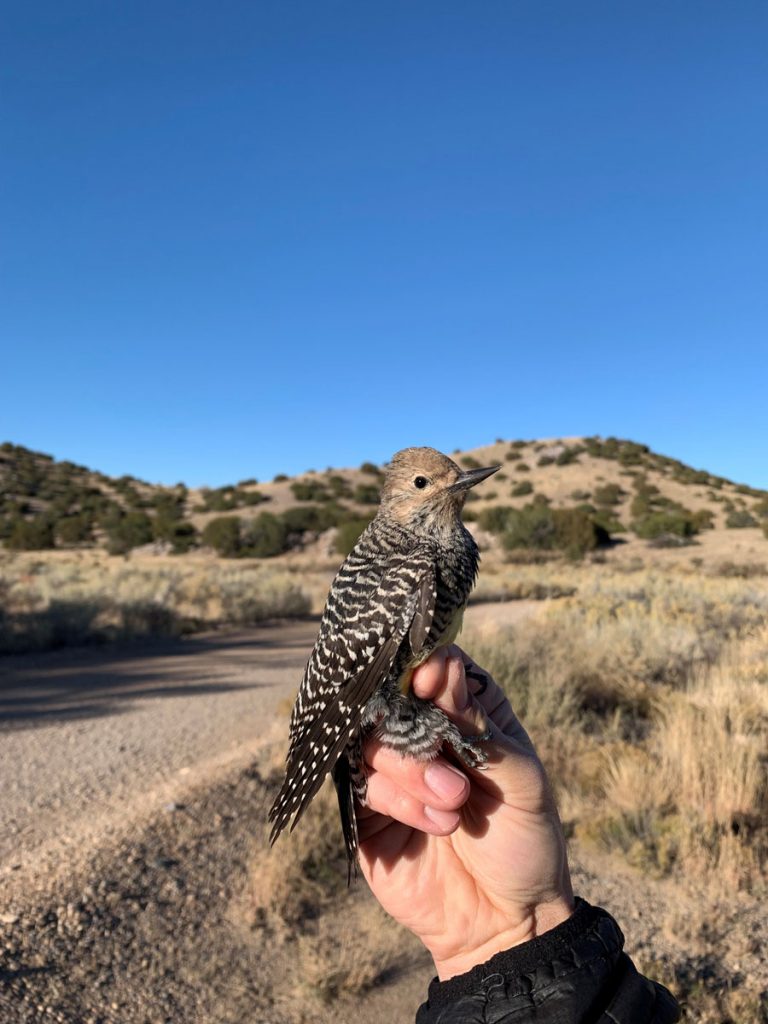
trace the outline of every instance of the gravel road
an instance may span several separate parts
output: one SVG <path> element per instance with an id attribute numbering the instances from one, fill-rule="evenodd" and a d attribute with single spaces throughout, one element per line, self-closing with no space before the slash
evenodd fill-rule
<path id="1" fill-rule="evenodd" d="M 267 852 L 264 815 L 278 785 L 269 740 L 283 744 L 287 720 L 274 712 L 295 689 L 318 624 L 309 621 L 136 647 L 68 651 L 0 660 L 0 1023 L 7 1024 L 375 1024 L 382 1020 L 412 1020 L 432 969 L 421 956 L 409 952 L 410 968 L 362 999 L 345 999 L 327 1007 L 298 992 L 294 943 L 277 949 L 271 935 L 248 913 L 250 884 Z M 768 961 L 763 941 L 764 909 L 757 899 L 730 898 L 714 905 L 700 929 L 695 879 L 684 894 L 676 881 L 663 883 L 617 871 L 617 865 L 586 860 L 574 866 L 577 891 L 609 907 L 627 929 L 631 954 L 683 979 L 685 986 L 718 992 L 741 986 L 768 992 Z M 486 604 L 470 611 L 466 624 L 481 631 L 492 626 L 497 612 Z M 505 623 L 524 617 L 541 605 L 520 601 L 497 609 Z"/>
<path id="2" fill-rule="evenodd" d="M 119 647 L 71 650 L 0 658 L 0 876 L 6 887 L 34 873 L 51 876 L 63 865 L 70 871 L 73 857 L 103 840 L 118 835 L 163 806 L 178 801 L 202 780 L 213 781 L 222 770 L 248 763 L 274 725 L 276 707 L 295 692 L 318 625 L 316 620 L 275 623 L 246 631 L 221 633 Z M 522 601 L 470 608 L 466 625 L 483 630 L 491 620 L 506 625 L 532 613 L 537 603 Z"/>
<path id="3" fill-rule="evenodd" d="M 76 853 L 127 830 L 162 806 L 178 800 L 202 779 L 213 781 L 221 771 L 248 762 L 274 722 L 276 705 L 294 693 L 318 624 L 314 621 L 274 624 L 246 632 L 210 635 L 117 648 L 62 651 L 4 658 L 0 662 L 0 877 L 5 887 L 32 873 L 54 874 L 62 863 L 69 869 Z"/>

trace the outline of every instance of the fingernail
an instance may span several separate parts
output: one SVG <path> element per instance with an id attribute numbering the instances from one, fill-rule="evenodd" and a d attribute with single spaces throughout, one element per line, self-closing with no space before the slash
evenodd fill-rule
<path id="1" fill-rule="evenodd" d="M 425 780 L 429 788 L 437 795 L 444 799 L 455 799 L 465 790 L 467 780 L 463 774 L 446 764 L 439 762 L 431 762 L 425 770 Z"/>
<path id="2" fill-rule="evenodd" d="M 458 824 L 460 819 L 458 813 L 450 811 L 439 810 L 426 805 L 424 809 L 425 816 L 442 830 L 453 830 Z"/>

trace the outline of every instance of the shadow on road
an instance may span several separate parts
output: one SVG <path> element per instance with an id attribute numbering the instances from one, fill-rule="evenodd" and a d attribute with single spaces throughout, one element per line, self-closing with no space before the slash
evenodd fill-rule
<path id="1" fill-rule="evenodd" d="M 55 721 L 91 718 L 122 713 L 141 701 L 162 698 L 180 698 L 264 687 L 263 672 L 273 669 L 295 668 L 298 681 L 317 628 L 316 619 L 261 626 L 247 631 L 217 633 L 178 639 L 160 639 L 94 648 L 66 649 L 38 654 L 14 655 L 0 658 L 0 729 L 32 728 Z"/>

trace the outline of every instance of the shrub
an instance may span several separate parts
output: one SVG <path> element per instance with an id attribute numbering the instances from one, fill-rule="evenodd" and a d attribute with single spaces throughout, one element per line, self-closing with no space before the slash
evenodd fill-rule
<path id="1" fill-rule="evenodd" d="M 54 548 L 54 536 L 53 523 L 44 517 L 38 517 L 30 520 L 20 519 L 14 520 L 6 544 L 11 550 L 42 550 Z"/>
<path id="2" fill-rule="evenodd" d="M 469 469 L 473 469 L 480 468 L 481 464 L 477 459 L 472 456 L 468 455 L 464 455 L 459 460 L 462 465 Z"/>
<path id="3" fill-rule="evenodd" d="M 596 488 L 594 492 L 594 500 L 597 505 L 608 506 L 612 506 L 620 503 L 622 498 L 625 493 L 619 485 L 614 483 L 608 483 Z"/>
<path id="4" fill-rule="evenodd" d="M 584 452 L 584 448 L 581 446 L 567 446 L 556 456 L 555 463 L 560 466 L 567 465 L 577 462 L 580 455 Z"/>
<path id="5" fill-rule="evenodd" d="M 282 515 L 282 520 L 288 532 L 299 533 L 307 531 L 321 532 L 337 525 L 345 515 L 346 510 L 336 505 L 302 505 L 286 510 Z"/>
<path id="6" fill-rule="evenodd" d="M 502 536 L 502 544 L 509 550 L 520 548 L 532 548 L 542 550 L 561 550 L 570 557 L 581 557 L 587 552 L 609 541 L 610 537 L 605 529 L 594 521 L 586 512 L 577 508 L 553 509 L 543 504 L 530 504 L 521 509 L 512 509 Z"/>
<path id="7" fill-rule="evenodd" d="M 332 492 L 335 497 L 351 497 L 351 489 L 347 480 L 339 474 L 329 476 L 328 480 L 328 484 Z"/>
<path id="8" fill-rule="evenodd" d="M 477 515 L 477 521 L 481 528 L 493 533 L 503 533 L 507 528 L 516 510 L 510 506 L 496 506 L 492 508 L 486 508 Z M 466 511 L 463 516 L 466 518 Z"/>
<path id="9" fill-rule="evenodd" d="M 141 511 L 130 511 L 119 516 L 113 516 L 105 524 L 105 530 L 107 538 L 107 549 L 110 554 L 124 554 L 134 548 L 151 542 L 153 538 L 152 522 L 147 514 Z"/>
<path id="10" fill-rule="evenodd" d="M 270 501 L 268 496 L 259 491 L 245 491 L 237 490 L 236 495 L 238 505 L 246 506 L 250 507 Z"/>
<path id="11" fill-rule="evenodd" d="M 524 462 L 520 462 L 516 464 L 515 469 L 518 472 L 530 472 L 530 466 Z"/>
<path id="12" fill-rule="evenodd" d="M 277 473 L 273 478 L 273 482 L 277 483 L 286 481 L 290 478 L 286 474 L 282 473 Z"/>
<path id="13" fill-rule="evenodd" d="M 379 503 L 380 497 L 380 493 L 377 486 L 372 484 L 360 484 L 355 488 L 353 497 L 355 501 L 361 504 L 370 504 L 374 505 Z"/>
<path id="14" fill-rule="evenodd" d="M 251 557 L 264 558 L 276 556 L 285 551 L 287 546 L 288 528 L 283 518 L 268 512 L 263 512 L 245 525 L 241 523 L 241 553 Z"/>
<path id="15" fill-rule="evenodd" d="M 156 539 L 170 543 L 174 554 L 182 554 L 197 546 L 198 536 L 196 528 L 191 522 L 165 515 L 157 515 L 153 522 L 153 534 Z"/>
<path id="16" fill-rule="evenodd" d="M 63 546 L 75 545 L 88 542 L 93 539 L 91 518 L 86 514 L 81 513 L 61 519 L 56 522 L 54 530 L 57 543 Z"/>
<path id="17" fill-rule="evenodd" d="M 758 522 L 752 514 L 745 510 L 736 510 L 729 513 L 725 521 L 726 528 L 745 528 L 758 526 Z"/>
<path id="18" fill-rule="evenodd" d="M 555 463 L 555 457 L 547 455 L 543 455 L 538 459 L 537 464 L 538 466 L 543 467 L 551 465 Z"/>
<path id="19" fill-rule="evenodd" d="M 240 518 L 235 516 L 223 516 L 210 520 L 203 529 L 202 540 L 205 545 L 211 547 L 222 557 L 236 557 L 240 552 L 241 547 L 240 528 Z"/>
<path id="20" fill-rule="evenodd" d="M 532 483 L 528 480 L 524 480 L 512 487 L 511 495 L 514 497 L 519 497 L 532 494 L 534 489 Z"/>
<path id="21" fill-rule="evenodd" d="M 291 483 L 290 488 L 295 498 L 300 501 L 320 501 L 329 499 L 328 491 L 323 483 L 318 480 L 308 480 L 306 481 L 295 481 Z"/>
<path id="22" fill-rule="evenodd" d="M 669 535 L 681 538 L 689 538 L 694 536 L 699 530 L 690 514 L 673 509 L 669 510 L 660 509 L 650 512 L 632 523 L 632 529 L 641 539 L 654 540 Z"/>
<path id="23" fill-rule="evenodd" d="M 335 543 L 335 548 L 337 552 L 345 556 L 350 553 L 360 536 L 369 523 L 370 519 L 361 518 L 347 521 L 338 528 Z"/>
<path id="24" fill-rule="evenodd" d="M 379 467 L 371 462 L 364 462 L 360 467 L 360 471 L 367 474 L 377 476 L 377 477 L 383 475 Z"/>
<path id="25" fill-rule="evenodd" d="M 693 521 L 698 531 L 706 529 L 712 529 L 714 526 L 714 513 L 708 509 L 700 509 L 693 514 Z"/>
<path id="26" fill-rule="evenodd" d="M 519 452 L 512 450 L 508 450 L 505 455 L 505 460 L 510 462 L 517 461 L 521 460 L 522 457 Z"/>

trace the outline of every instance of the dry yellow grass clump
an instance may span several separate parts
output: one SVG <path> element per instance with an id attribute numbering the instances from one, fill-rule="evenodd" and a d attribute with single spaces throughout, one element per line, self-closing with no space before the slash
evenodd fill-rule
<path id="1" fill-rule="evenodd" d="M 582 571 L 577 596 L 551 603 L 546 612 L 490 639 L 465 638 L 466 645 L 506 688 L 516 709 L 538 743 L 560 789 L 564 815 L 579 840 L 621 852 L 632 864 L 657 874 L 680 873 L 704 878 L 710 891 L 752 890 L 762 884 L 768 855 L 768 794 L 765 753 L 768 743 L 768 585 L 760 581 L 664 575 L 647 571 L 617 574 L 602 566 L 593 566 L 586 582 Z"/>
<path id="2" fill-rule="evenodd" d="M 264 565 L 223 565 L 215 561 L 154 560 L 147 563 L 122 561 L 92 552 L 51 558 L 29 555 L 4 555 L 0 561 L 0 653 L 150 636 L 173 635 L 226 623 L 248 625 L 270 618 L 307 614 L 311 600 L 289 572 Z"/>
<path id="3" fill-rule="evenodd" d="M 269 934 L 272 947 L 281 950 L 274 965 L 278 971 L 283 967 L 293 997 L 303 1003 L 309 998 L 329 1002 L 343 995 L 356 996 L 370 990 L 397 972 L 398 968 L 423 957 L 423 951 L 415 939 L 405 934 L 381 909 L 360 880 L 348 890 L 346 856 L 340 839 L 337 800 L 329 782 L 312 804 L 312 812 L 304 817 L 299 828 L 268 853 L 265 828 L 263 847 L 256 853 L 245 910 L 250 925 Z"/>

